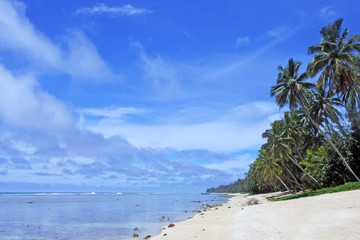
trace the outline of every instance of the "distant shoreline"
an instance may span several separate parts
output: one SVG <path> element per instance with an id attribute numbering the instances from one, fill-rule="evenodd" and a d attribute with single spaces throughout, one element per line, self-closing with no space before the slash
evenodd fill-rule
<path id="1" fill-rule="evenodd" d="M 256 195 L 238 194 L 234 195 L 228 202 L 219 207 L 214 207 L 196 215 L 190 219 L 182 222 L 174 223 L 175 226 L 163 228 L 160 234 L 150 239 L 159 240 L 185 240 L 189 239 L 206 240 L 228 240 L 249 239 L 253 240 L 274 239 L 317 239 L 336 240 L 340 239 L 355 240 L 360 236 L 360 190 L 353 190 L 355 191 L 342 192 L 278 202 L 269 202 L 266 198 L 274 194 L 260 194 Z"/>

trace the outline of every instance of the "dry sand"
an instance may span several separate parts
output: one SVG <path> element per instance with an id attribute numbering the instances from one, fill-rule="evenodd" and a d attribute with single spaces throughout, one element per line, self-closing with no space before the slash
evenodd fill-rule
<path id="1" fill-rule="evenodd" d="M 265 240 L 269 239 L 276 240 L 291 240 L 295 239 L 308 240 L 336 240 L 340 239 L 353 240 L 360 240 L 360 190 L 337 193 L 323 195 L 278 202 L 270 202 L 266 200 L 267 195 L 256 195 L 250 196 L 242 195 L 238 195 L 230 199 L 230 201 L 217 209 L 214 208 L 203 213 L 198 214 L 192 218 L 183 222 L 177 223 L 171 228 L 167 227 L 157 236 L 150 239 L 155 240 L 187 240 L 191 239 L 204 240 Z M 248 205 L 257 201 L 259 204 L 254 205 Z"/>

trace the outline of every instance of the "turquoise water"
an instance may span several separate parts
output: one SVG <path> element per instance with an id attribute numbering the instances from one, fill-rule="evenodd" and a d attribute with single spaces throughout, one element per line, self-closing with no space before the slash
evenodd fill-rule
<path id="1" fill-rule="evenodd" d="M 225 195 L 175 194 L 119 194 L 105 193 L 87 194 L 83 193 L 49 194 L 33 193 L 29 194 L 0 194 L 0 240 L 68 240 L 72 239 L 83 240 L 111 240 L 132 239 L 133 232 L 139 234 L 139 239 L 143 239 L 147 235 L 155 235 L 159 233 L 162 226 L 169 224 L 168 218 L 172 222 L 182 221 L 193 215 L 192 211 L 200 208 L 202 204 L 220 204 L 226 202 L 229 197 Z M 166 222 L 159 222 L 163 216 Z M 140 230 L 134 231 L 135 226 Z"/>

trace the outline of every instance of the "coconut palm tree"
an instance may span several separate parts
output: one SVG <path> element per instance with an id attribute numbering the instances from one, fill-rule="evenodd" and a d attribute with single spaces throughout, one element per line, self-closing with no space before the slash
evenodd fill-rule
<path id="1" fill-rule="evenodd" d="M 288 104 L 292 112 L 296 109 L 298 104 L 300 105 L 307 117 L 320 133 L 324 136 L 331 146 L 339 156 L 343 162 L 346 167 L 356 179 L 360 182 L 360 180 L 353 171 L 342 155 L 332 142 L 330 138 L 325 134 L 315 121 L 311 117 L 308 110 L 310 103 L 308 99 L 310 95 L 309 89 L 314 88 L 314 84 L 307 82 L 303 82 L 307 77 L 307 73 L 303 73 L 298 76 L 298 71 L 302 63 L 300 62 L 296 62 L 291 58 L 288 63 L 288 67 L 284 68 L 280 66 L 278 68 L 279 72 L 276 85 L 271 87 L 271 96 L 275 96 L 277 104 L 281 108 Z"/>
<path id="2" fill-rule="evenodd" d="M 266 130 L 262 135 L 262 137 L 267 139 L 267 142 L 263 146 L 264 149 L 268 149 L 271 158 L 276 159 L 282 160 L 289 159 L 293 163 L 303 172 L 311 178 L 314 182 L 318 183 L 318 181 L 314 178 L 302 168 L 300 164 L 291 156 L 291 150 L 290 146 L 294 144 L 294 139 L 290 138 L 292 137 L 285 136 L 284 131 L 284 121 L 274 121 L 271 125 L 271 129 Z"/>
<path id="3" fill-rule="evenodd" d="M 322 39 L 318 45 L 309 46 L 308 50 L 309 54 L 315 54 L 314 58 L 307 67 L 307 71 L 310 76 L 313 77 L 320 73 L 317 86 L 328 90 L 331 96 L 335 93 L 340 96 L 344 96 L 344 94 L 350 90 L 356 90 L 359 94 L 359 79 L 357 74 L 354 74 L 354 69 L 358 69 L 360 65 L 360 58 L 358 55 L 360 52 L 360 35 L 355 35 L 351 37 L 348 37 L 350 31 L 346 28 L 341 34 L 341 26 L 344 19 L 338 19 L 333 23 L 321 29 L 320 32 Z"/>
<path id="4" fill-rule="evenodd" d="M 259 155 L 254 164 L 263 182 L 266 183 L 270 184 L 274 182 L 274 177 L 278 180 L 279 180 L 281 184 L 285 187 L 287 191 L 290 191 L 289 187 L 285 184 L 285 182 L 281 179 L 279 175 L 282 174 L 282 170 L 278 162 L 273 158 L 268 156 L 268 152 L 264 149 L 259 151 Z"/>
<path id="5" fill-rule="evenodd" d="M 301 118 L 300 111 L 295 111 L 291 112 L 284 112 L 284 118 L 283 116 L 284 126 L 284 133 L 285 135 L 294 139 L 294 145 L 293 147 L 298 155 L 302 158 L 303 158 L 301 153 L 300 150 L 300 144 L 303 140 L 303 136 L 306 134 L 306 130 Z"/>
<path id="6" fill-rule="evenodd" d="M 330 95 L 330 93 L 325 91 L 324 87 L 320 87 L 317 91 L 313 92 L 313 97 L 311 100 L 311 105 L 309 109 L 310 114 L 312 118 L 318 125 L 322 125 L 323 122 L 325 127 L 329 130 L 330 128 L 330 124 L 329 119 L 333 122 L 337 124 L 339 124 L 339 118 L 341 117 L 341 113 L 339 111 L 336 107 L 338 107 L 342 106 L 342 103 L 340 99 Z"/>

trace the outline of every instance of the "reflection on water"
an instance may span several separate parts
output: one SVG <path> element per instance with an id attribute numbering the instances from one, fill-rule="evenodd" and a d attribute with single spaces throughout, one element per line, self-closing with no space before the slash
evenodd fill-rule
<path id="1" fill-rule="evenodd" d="M 69 194 L 43 194 L 0 194 L 0 239 L 8 240 L 12 239 L 25 240 L 54 240 L 67 239 L 108 240 L 131 239 L 135 227 L 139 228 L 137 232 L 140 239 L 149 234 L 154 235 L 158 233 L 161 227 L 168 223 L 158 221 L 163 217 L 172 221 L 181 221 L 194 214 L 187 210 L 194 210 L 204 204 L 226 203 L 228 197 L 224 195 L 176 194 L 122 194 L 118 193 L 84 194 L 75 193 Z"/>

